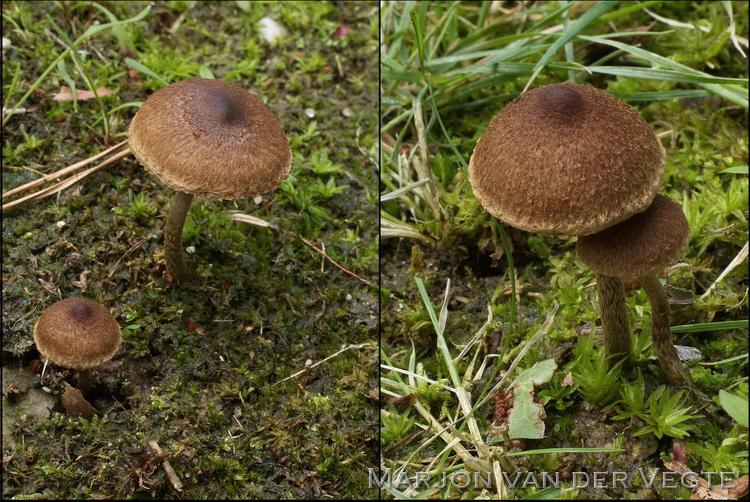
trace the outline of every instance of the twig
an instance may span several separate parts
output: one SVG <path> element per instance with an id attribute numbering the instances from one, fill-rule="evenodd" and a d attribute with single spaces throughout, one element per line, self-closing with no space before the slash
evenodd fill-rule
<path id="1" fill-rule="evenodd" d="M 141 247 L 153 236 L 150 235 L 140 240 L 135 244 L 128 249 L 117 261 L 113 267 L 112 270 L 108 276 L 108 278 L 111 278 L 120 262 L 127 256 Z"/>
<path id="2" fill-rule="evenodd" d="M 60 178 L 63 176 L 73 172 L 109 154 L 127 144 L 127 140 L 126 140 L 118 144 L 93 156 L 78 162 L 60 170 L 33 181 L 25 184 L 14 189 L 10 190 L 2 195 L 2 200 L 17 194 L 47 183 Z"/>
<path id="3" fill-rule="evenodd" d="M 271 385 L 271 387 L 275 386 L 283 382 L 294 378 L 322 364 L 330 359 L 335 357 L 348 350 L 353 349 L 360 349 L 366 347 L 372 347 L 371 343 L 364 343 L 356 345 L 349 345 L 346 347 L 318 362 L 303 370 L 302 370 Z"/>
<path id="4" fill-rule="evenodd" d="M 269 228 L 275 232 L 287 233 L 295 237 L 297 237 L 305 244 L 323 256 L 335 266 L 344 272 L 356 278 L 370 287 L 378 289 L 375 284 L 346 269 L 331 258 L 325 251 L 320 249 L 306 239 L 291 231 L 286 231 L 271 223 L 256 217 L 242 213 L 238 211 L 230 211 L 232 221 L 233 220 L 251 224 L 256 226 Z"/>
<path id="5" fill-rule="evenodd" d="M 148 442 L 149 446 L 160 456 L 164 456 L 162 463 L 162 466 L 166 474 L 173 486 L 177 491 L 182 491 L 182 484 L 172 467 L 168 460 L 166 454 L 162 450 L 156 441 L 153 440 Z"/>
<path id="6" fill-rule="evenodd" d="M 375 289 L 378 289 L 376 285 L 371 282 L 348 270 L 343 267 L 331 258 L 323 251 L 318 248 L 309 241 L 302 237 L 298 236 L 301 241 L 319 253 L 331 262 L 335 266 L 344 272 L 356 278 L 365 284 Z"/>
<path id="7" fill-rule="evenodd" d="M 124 407 L 114 395 L 110 395 L 128 416 L 129 415 L 132 420 L 135 424 L 136 424 L 140 423 L 138 421 L 131 412 Z M 133 439 L 134 439 L 140 443 L 138 440 L 133 437 Z M 142 443 L 141 446 L 143 446 Z"/>
<path id="8" fill-rule="evenodd" d="M 126 149 L 98 165 L 86 170 L 50 187 L 31 194 L 3 205 L 1 209 L 5 210 L 30 200 L 34 200 L 47 197 L 63 190 L 74 184 L 93 173 L 131 154 L 130 149 Z"/>
<path id="9" fill-rule="evenodd" d="M 392 444 L 383 450 L 382 453 L 385 457 L 391 452 L 396 449 L 409 443 L 416 438 L 416 437 L 424 432 L 424 430 L 420 429 L 409 434 L 400 440 Z"/>

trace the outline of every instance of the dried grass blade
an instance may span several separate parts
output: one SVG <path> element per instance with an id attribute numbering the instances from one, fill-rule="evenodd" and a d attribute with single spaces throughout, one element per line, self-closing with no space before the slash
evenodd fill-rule
<path id="1" fill-rule="evenodd" d="M 250 224 L 256 226 L 270 229 L 275 231 L 279 230 L 278 226 L 274 225 L 274 224 L 253 216 L 236 210 L 230 210 L 230 219 L 234 221 L 238 221 Z"/>
<path id="2" fill-rule="evenodd" d="M 730 263 L 705 292 L 699 297 L 702 299 L 709 295 L 718 283 L 721 281 L 738 266 L 747 259 L 749 250 L 747 241 L 740 251 Z"/>
<path id="3" fill-rule="evenodd" d="M 127 145 L 127 140 L 118 144 L 93 156 L 78 162 L 60 170 L 28 183 L 8 191 L 2 195 L 2 200 L 12 196 L 26 191 L 60 178 L 77 170 Z"/>
<path id="4" fill-rule="evenodd" d="M 61 182 L 47 188 L 2 205 L 2 210 L 5 210 L 28 201 L 31 201 L 47 197 L 63 190 L 74 184 L 93 173 L 131 154 L 129 148 L 119 153 L 98 165 L 88 169 Z"/>

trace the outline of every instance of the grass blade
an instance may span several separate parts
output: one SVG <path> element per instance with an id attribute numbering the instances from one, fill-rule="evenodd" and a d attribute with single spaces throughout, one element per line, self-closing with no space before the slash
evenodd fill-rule
<path id="1" fill-rule="evenodd" d="M 595 5 L 575 22 L 570 29 L 564 31 L 562 35 L 551 45 L 535 66 L 531 76 L 523 90 L 526 91 L 537 76 L 555 54 L 568 42 L 606 12 L 613 8 L 619 2 L 597 2 Z"/>
<path id="2" fill-rule="evenodd" d="M 124 63 L 140 72 L 150 76 L 154 78 L 166 86 L 170 84 L 160 76 L 144 65 L 130 58 L 126 58 Z"/>
<path id="3" fill-rule="evenodd" d="M 699 323 L 688 325 L 684 325 L 674 326 L 670 329 L 672 333 L 687 333 L 708 332 L 733 329 L 748 329 L 748 320 L 740 320 L 738 321 L 724 321 L 708 323 Z"/>

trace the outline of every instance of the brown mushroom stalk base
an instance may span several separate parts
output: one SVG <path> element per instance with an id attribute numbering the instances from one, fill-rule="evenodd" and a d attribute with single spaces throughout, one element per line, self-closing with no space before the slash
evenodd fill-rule
<path id="1" fill-rule="evenodd" d="M 628 357 L 631 351 L 631 342 L 628 311 L 626 302 L 624 284 L 620 278 L 597 274 L 596 279 L 599 299 L 605 351 L 610 365 L 614 365 L 619 360 Z M 620 357 L 610 357 L 618 353 Z"/>
<path id="2" fill-rule="evenodd" d="M 672 339 L 669 320 L 670 310 L 667 294 L 655 273 L 650 273 L 638 278 L 641 285 L 649 298 L 652 308 L 652 342 L 655 353 L 663 370 L 670 382 L 674 384 L 692 382 L 688 369 L 681 363 Z"/>
<path id="3" fill-rule="evenodd" d="M 167 268 L 167 272 L 172 279 L 178 283 L 182 283 L 187 281 L 189 277 L 188 270 L 185 263 L 183 255 L 182 234 L 184 223 L 193 198 L 193 196 L 182 192 L 176 191 L 171 203 L 165 222 L 164 239 L 164 254 Z"/>
<path id="4" fill-rule="evenodd" d="M 78 381 L 77 388 L 81 393 L 85 395 L 91 387 L 92 383 L 92 375 L 90 369 L 84 369 L 78 371 Z"/>

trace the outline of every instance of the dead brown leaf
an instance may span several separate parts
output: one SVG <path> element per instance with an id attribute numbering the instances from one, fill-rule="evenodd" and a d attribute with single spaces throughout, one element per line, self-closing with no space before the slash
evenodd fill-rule
<path id="1" fill-rule="evenodd" d="M 738 499 L 745 498 L 748 493 L 749 480 L 748 475 L 744 475 L 736 480 L 734 483 L 734 488 L 730 489 L 729 494 L 730 497 L 734 497 Z"/>
<path id="2" fill-rule="evenodd" d="M 91 270 L 85 270 L 79 275 L 79 280 L 75 280 L 71 282 L 72 285 L 80 289 L 82 293 L 87 292 L 87 285 L 86 276 L 91 273 Z"/>
<path id="3" fill-rule="evenodd" d="M 733 481 L 729 481 L 726 486 L 721 484 L 717 484 L 715 480 L 708 481 L 682 463 L 677 461 L 665 462 L 666 468 L 689 478 L 690 482 L 695 484 L 691 488 L 694 492 L 690 499 L 693 500 L 738 500 L 738 494 L 747 489 L 747 476 Z"/>
<path id="4" fill-rule="evenodd" d="M 96 410 L 88 403 L 79 390 L 75 389 L 65 382 L 65 391 L 61 396 L 61 401 L 68 414 L 72 417 L 79 417 L 88 418 L 94 415 Z"/>
<path id="5" fill-rule="evenodd" d="M 112 91 L 105 87 L 101 87 L 96 90 L 96 94 L 91 91 L 80 89 L 76 89 L 76 96 L 77 100 L 87 100 L 95 98 L 97 94 L 100 97 L 108 95 L 112 93 Z M 62 85 L 60 91 L 52 99 L 56 101 L 73 101 L 73 94 L 71 88 Z"/>
<path id="6" fill-rule="evenodd" d="M 574 384 L 574 380 L 571 372 L 570 372 L 563 378 L 565 379 L 561 382 L 561 386 L 570 386 Z"/>

